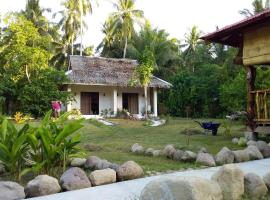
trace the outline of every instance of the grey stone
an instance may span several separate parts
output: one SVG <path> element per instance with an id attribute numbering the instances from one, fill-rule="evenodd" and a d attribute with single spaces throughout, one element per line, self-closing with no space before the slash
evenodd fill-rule
<path id="1" fill-rule="evenodd" d="M 89 178 L 91 182 L 94 186 L 102 185 L 116 182 L 116 172 L 112 169 L 105 169 L 101 170 L 96 170 L 90 173 Z"/>
<path id="2" fill-rule="evenodd" d="M 257 146 L 257 142 L 255 141 L 250 140 L 250 141 L 247 142 L 247 145 L 250 146 Z"/>
<path id="3" fill-rule="evenodd" d="M 267 194 L 268 190 L 265 184 L 261 178 L 257 175 L 253 173 L 249 173 L 244 176 L 244 184 L 245 192 L 252 200 L 256 200 L 261 199 Z"/>
<path id="4" fill-rule="evenodd" d="M 180 150 L 176 150 L 174 154 L 173 155 L 173 160 L 177 161 L 181 161 L 182 159 L 183 154 L 184 156 L 184 151 Z"/>
<path id="5" fill-rule="evenodd" d="M 141 191 L 140 200 L 222 200 L 222 194 L 221 190 L 219 186 L 216 182 L 209 180 L 201 178 L 193 177 L 173 177 L 171 178 L 162 178 L 152 181 L 146 185 L 142 192 Z"/>
<path id="6" fill-rule="evenodd" d="M 263 159 L 263 156 L 257 147 L 258 146 L 251 145 L 249 146 L 244 150 L 248 153 L 249 157 L 249 159 L 252 160 L 256 160 Z"/>
<path id="7" fill-rule="evenodd" d="M 153 152 L 153 156 L 156 157 L 163 155 L 162 154 L 161 150 L 154 150 Z"/>
<path id="8" fill-rule="evenodd" d="M 237 138 L 233 138 L 232 141 L 233 144 L 238 144 L 239 139 Z"/>
<path id="9" fill-rule="evenodd" d="M 77 167 L 73 167 L 64 172 L 60 179 L 60 183 L 63 189 L 63 190 L 68 191 L 74 190 L 91 187 L 91 184 L 86 174 L 82 169 Z"/>
<path id="10" fill-rule="evenodd" d="M 143 176 L 143 170 L 140 165 L 133 161 L 127 161 L 127 162 L 120 166 L 119 167 L 116 172 L 117 172 L 117 176 L 118 180 L 122 181 L 125 180 L 129 180 L 139 178 Z"/>
<path id="11" fill-rule="evenodd" d="M 96 167 L 101 160 L 99 157 L 95 156 L 91 156 L 86 160 L 85 167 L 86 169 L 95 170 L 96 168 Z"/>
<path id="12" fill-rule="evenodd" d="M 73 167 L 83 167 L 85 165 L 86 161 L 86 159 L 84 158 L 74 158 L 71 160 L 71 164 L 69 164 Z"/>
<path id="13" fill-rule="evenodd" d="M 243 150 L 236 150 L 238 151 L 233 151 L 235 159 L 235 163 L 236 161 L 237 163 L 249 161 L 250 157 L 249 159 L 249 155 L 247 151 Z"/>
<path id="14" fill-rule="evenodd" d="M 145 155 L 149 156 L 153 156 L 154 149 L 152 148 L 147 148 L 145 152 Z"/>
<path id="15" fill-rule="evenodd" d="M 57 179 L 53 177 L 51 177 L 47 175 L 39 175 L 29 182 L 28 182 L 26 187 L 25 189 L 25 193 L 27 197 L 36 197 L 53 194 L 57 193 L 61 191 L 61 188 L 59 184 Z"/>
<path id="16" fill-rule="evenodd" d="M 236 165 L 232 164 L 226 164 L 228 165 L 223 165 L 212 177 L 211 179 L 217 182 L 219 185 L 222 191 L 224 200 L 239 200 L 242 196 L 244 193 L 244 175 L 243 173 Z"/>
<path id="17" fill-rule="evenodd" d="M 196 163 L 203 165 L 212 167 L 216 166 L 216 164 L 214 158 L 211 154 L 207 153 L 199 153 L 197 156 Z"/>
<path id="18" fill-rule="evenodd" d="M 144 153 L 144 148 L 140 145 L 138 143 L 134 143 L 136 144 L 133 144 L 131 148 L 131 152 L 135 153 L 140 154 Z"/>
<path id="19" fill-rule="evenodd" d="M 219 165 L 230 164 L 234 162 L 234 154 L 231 150 L 226 147 L 223 147 L 218 153 L 215 158 L 217 164 Z"/>
<path id="20" fill-rule="evenodd" d="M 3 200 L 14 200 L 23 199 L 25 198 L 25 194 L 24 189 L 22 186 L 15 182 L 7 181 L 0 181 L 0 199 Z"/>
<path id="21" fill-rule="evenodd" d="M 118 169 L 119 165 L 115 163 L 111 163 L 111 166 L 110 164 L 109 168 L 115 170 L 116 171 Z"/>
<path id="22" fill-rule="evenodd" d="M 197 154 L 191 151 L 185 151 L 181 159 L 182 161 L 187 162 L 191 162 L 196 161 L 197 155 Z"/>
<path id="23" fill-rule="evenodd" d="M 266 185 L 269 191 L 270 189 L 270 172 L 266 174 L 263 178 L 263 180 Z"/>
<path id="24" fill-rule="evenodd" d="M 264 148 L 265 148 L 269 147 L 267 143 L 264 141 L 263 141 L 260 140 L 256 142 L 256 145 L 261 152 Z"/>
<path id="25" fill-rule="evenodd" d="M 100 160 L 95 167 L 95 170 L 100 170 L 110 168 L 111 165 L 112 167 L 112 163 L 108 162 L 110 161 L 104 160 Z"/>
<path id="26" fill-rule="evenodd" d="M 174 154 L 176 151 L 176 150 L 173 145 L 167 145 L 164 149 L 164 155 L 168 158 L 172 159 Z"/>
<path id="27" fill-rule="evenodd" d="M 203 147 L 197 152 L 200 153 L 208 153 L 207 149 L 204 147 Z"/>

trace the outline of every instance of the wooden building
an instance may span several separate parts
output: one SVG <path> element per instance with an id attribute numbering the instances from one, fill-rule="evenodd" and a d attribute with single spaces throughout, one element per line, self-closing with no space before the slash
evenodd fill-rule
<path id="1" fill-rule="evenodd" d="M 270 65 L 270 8 L 268 10 L 236 23 L 225 27 L 214 32 L 206 35 L 201 38 L 207 42 L 218 43 L 234 47 L 239 49 L 238 55 L 235 59 L 235 63 L 242 65 L 246 68 L 247 72 L 248 107 L 247 110 L 254 118 L 258 126 L 259 125 L 263 125 L 270 124 L 269 97 L 270 93 L 270 89 L 266 88 L 256 89 L 255 87 L 256 71 L 256 67 L 264 65 Z"/>

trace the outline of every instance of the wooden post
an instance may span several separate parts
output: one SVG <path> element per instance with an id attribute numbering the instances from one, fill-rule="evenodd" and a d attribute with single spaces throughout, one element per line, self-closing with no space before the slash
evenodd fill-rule
<path id="1" fill-rule="evenodd" d="M 256 68 L 253 66 L 247 66 L 247 110 L 250 115 L 255 117 L 255 94 L 251 92 L 255 90 L 255 86 L 256 72 Z"/>

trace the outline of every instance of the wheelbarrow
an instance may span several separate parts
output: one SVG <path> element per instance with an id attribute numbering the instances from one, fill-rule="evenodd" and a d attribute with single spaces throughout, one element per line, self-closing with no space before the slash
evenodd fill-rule
<path id="1" fill-rule="evenodd" d="M 210 122 L 204 122 L 194 121 L 197 123 L 206 131 L 206 133 L 209 131 L 211 131 L 213 136 L 216 136 L 217 134 L 218 129 L 221 124 L 222 123 Z"/>

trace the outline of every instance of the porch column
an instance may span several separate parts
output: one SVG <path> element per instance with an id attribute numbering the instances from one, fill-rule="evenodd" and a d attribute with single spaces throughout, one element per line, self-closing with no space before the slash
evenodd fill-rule
<path id="1" fill-rule="evenodd" d="M 247 66 L 247 110 L 250 115 L 255 117 L 255 94 L 250 92 L 255 91 L 255 86 L 256 72 L 256 68 L 253 66 Z"/>
<path id="2" fill-rule="evenodd" d="M 72 109 L 72 105 L 71 101 L 68 101 L 67 104 L 67 112 L 71 111 Z M 67 90 L 67 92 L 71 92 L 71 88 L 70 85 L 68 85 Z"/>
<path id="3" fill-rule="evenodd" d="M 154 116 L 157 117 L 158 116 L 158 112 L 157 101 L 158 101 L 157 98 L 158 100 L 157 93 L 157 88 L 154 88 L 153 91 L 153 106 Z"/>
<path id="4" fill-rule="evenodd" d="M 117 100 L 117 89 L 115 89 L 117 88 L 113 89 L 113 110 L 115 116 L 117 113 L 117 103 L 118 105 Z"/>

